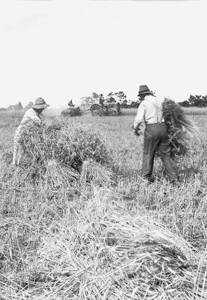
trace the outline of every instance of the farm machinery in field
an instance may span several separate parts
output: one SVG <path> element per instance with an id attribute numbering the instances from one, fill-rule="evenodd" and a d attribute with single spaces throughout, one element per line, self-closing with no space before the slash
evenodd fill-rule
<path id="1" fill-rule="evenodd" d="M 82 116 L 84 112 L 79 108 L 81 107 L 75 107 L 77 108 L 73 107 L 74 108 L 70 107 L 66 109 L 61 112 L 61 116 L 66 117 L 81 116 Z"/>
<path id="2" fill-rule="evenodd" d="M 103 105 L 99 104 L 95 104 L 91 105 L 90 110 L 92 116 L 97 116 L 95 115 L 102 116 L 116 116 L 120 115 L 120 107 L 119 103 L 107 103 Z"/>
<path id="3" fill-rule="evenodd" d="M 69 108 L 66 109 L 61 112 L 61 116 L 66 117 L 81 116 L 82 116 L 84 112 L 83 112 L 78 105 L 78 107 L 74 107 L 76 106 L 74 105 L 72 100 L 70 100 L 68 104 Z"/>
<path id="4" fill-rule="evenodd" d="M 121 111 L 120 108 L 120 104 L 119 102 L 115 103 L 94 103 L 87 107 L 87 108 L 83 105 L 77 107 L 76 108 L 71 101 L 68 104 L 69 108 L 66 109 L 61 112 L 61 116 L 65 117 L 82 116 L 82 115 L 87 113 L 90 112 L 92 116 L 116 116 L 120 115 Z"/>

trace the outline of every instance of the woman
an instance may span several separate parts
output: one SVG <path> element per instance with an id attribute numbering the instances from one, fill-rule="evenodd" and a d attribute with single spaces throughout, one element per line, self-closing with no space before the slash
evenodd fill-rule
<path id="1" fill-rule="evenodd" d="M 13 165 L 19 166 L 17 165 L 19 165 L 22 154 L 23 150 L 22 152 L 21 146 L 19 142 L 22 134 L 25 128 L 32 123 L 38 124 L 41 125 L 44 119 L 43 110 L 49 106 L 45 101 L 43 98 L 40 97 L 35 100 L 35 104 L 30 108 L 26 111 L 20 124 L 15 133 L 14 140 L 13 160 Z"/>

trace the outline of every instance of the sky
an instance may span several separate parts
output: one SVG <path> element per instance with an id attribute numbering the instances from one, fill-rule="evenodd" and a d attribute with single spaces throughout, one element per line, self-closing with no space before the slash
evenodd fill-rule
<path id="1" fill-rule="evenodd" d="M 21 102 L 24 106 L 38 97 L 42 97 L 53 107 L 66 106 L 70 99 L 79 105 L 81 97 L 89 96 L 94 92 L 106 95 L 110 92 L 124 91 L 128 99 L 136 101 L 139 85 L 145 84 L 160 97 L 169 97 L 176 101 L 183 101 L 188 99 L 190 95 L 207 95 L 207 1 L 98 1 L 77 0 L 73 1 L 49 0 L 42 1 L 30 0 L 0 0 L 0 107 L 5 107 Z"/>

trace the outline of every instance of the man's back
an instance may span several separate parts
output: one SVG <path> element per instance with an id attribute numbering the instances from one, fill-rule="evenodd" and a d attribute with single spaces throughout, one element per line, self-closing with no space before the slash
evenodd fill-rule
<path id="1" fill-rule="evenodd" d="M 162 101 L 154 96 L 150 95 L 147 95 L 143 101 L 141 103 L 139 107 L 139 111 L 140 109 L 143 113 L 143 121 L 147 124 L 159 123 L 164 122 L 162 107 Z"/>

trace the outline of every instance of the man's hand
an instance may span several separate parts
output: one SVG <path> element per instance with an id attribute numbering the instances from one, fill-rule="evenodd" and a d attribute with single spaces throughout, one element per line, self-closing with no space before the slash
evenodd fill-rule
<path id="1" fill-rule="evenodd" d="M 136 129 L 134 132 L 135 135 L 140 136 L 140 129 Z"/>
<path id="2" fill-rule="evenodd" d="M 140 131 L 139 127 L 135 128 L 133 124 L 132 129 L 134 130 L 134 134 L 138 136 L 140 136 Z"/>

